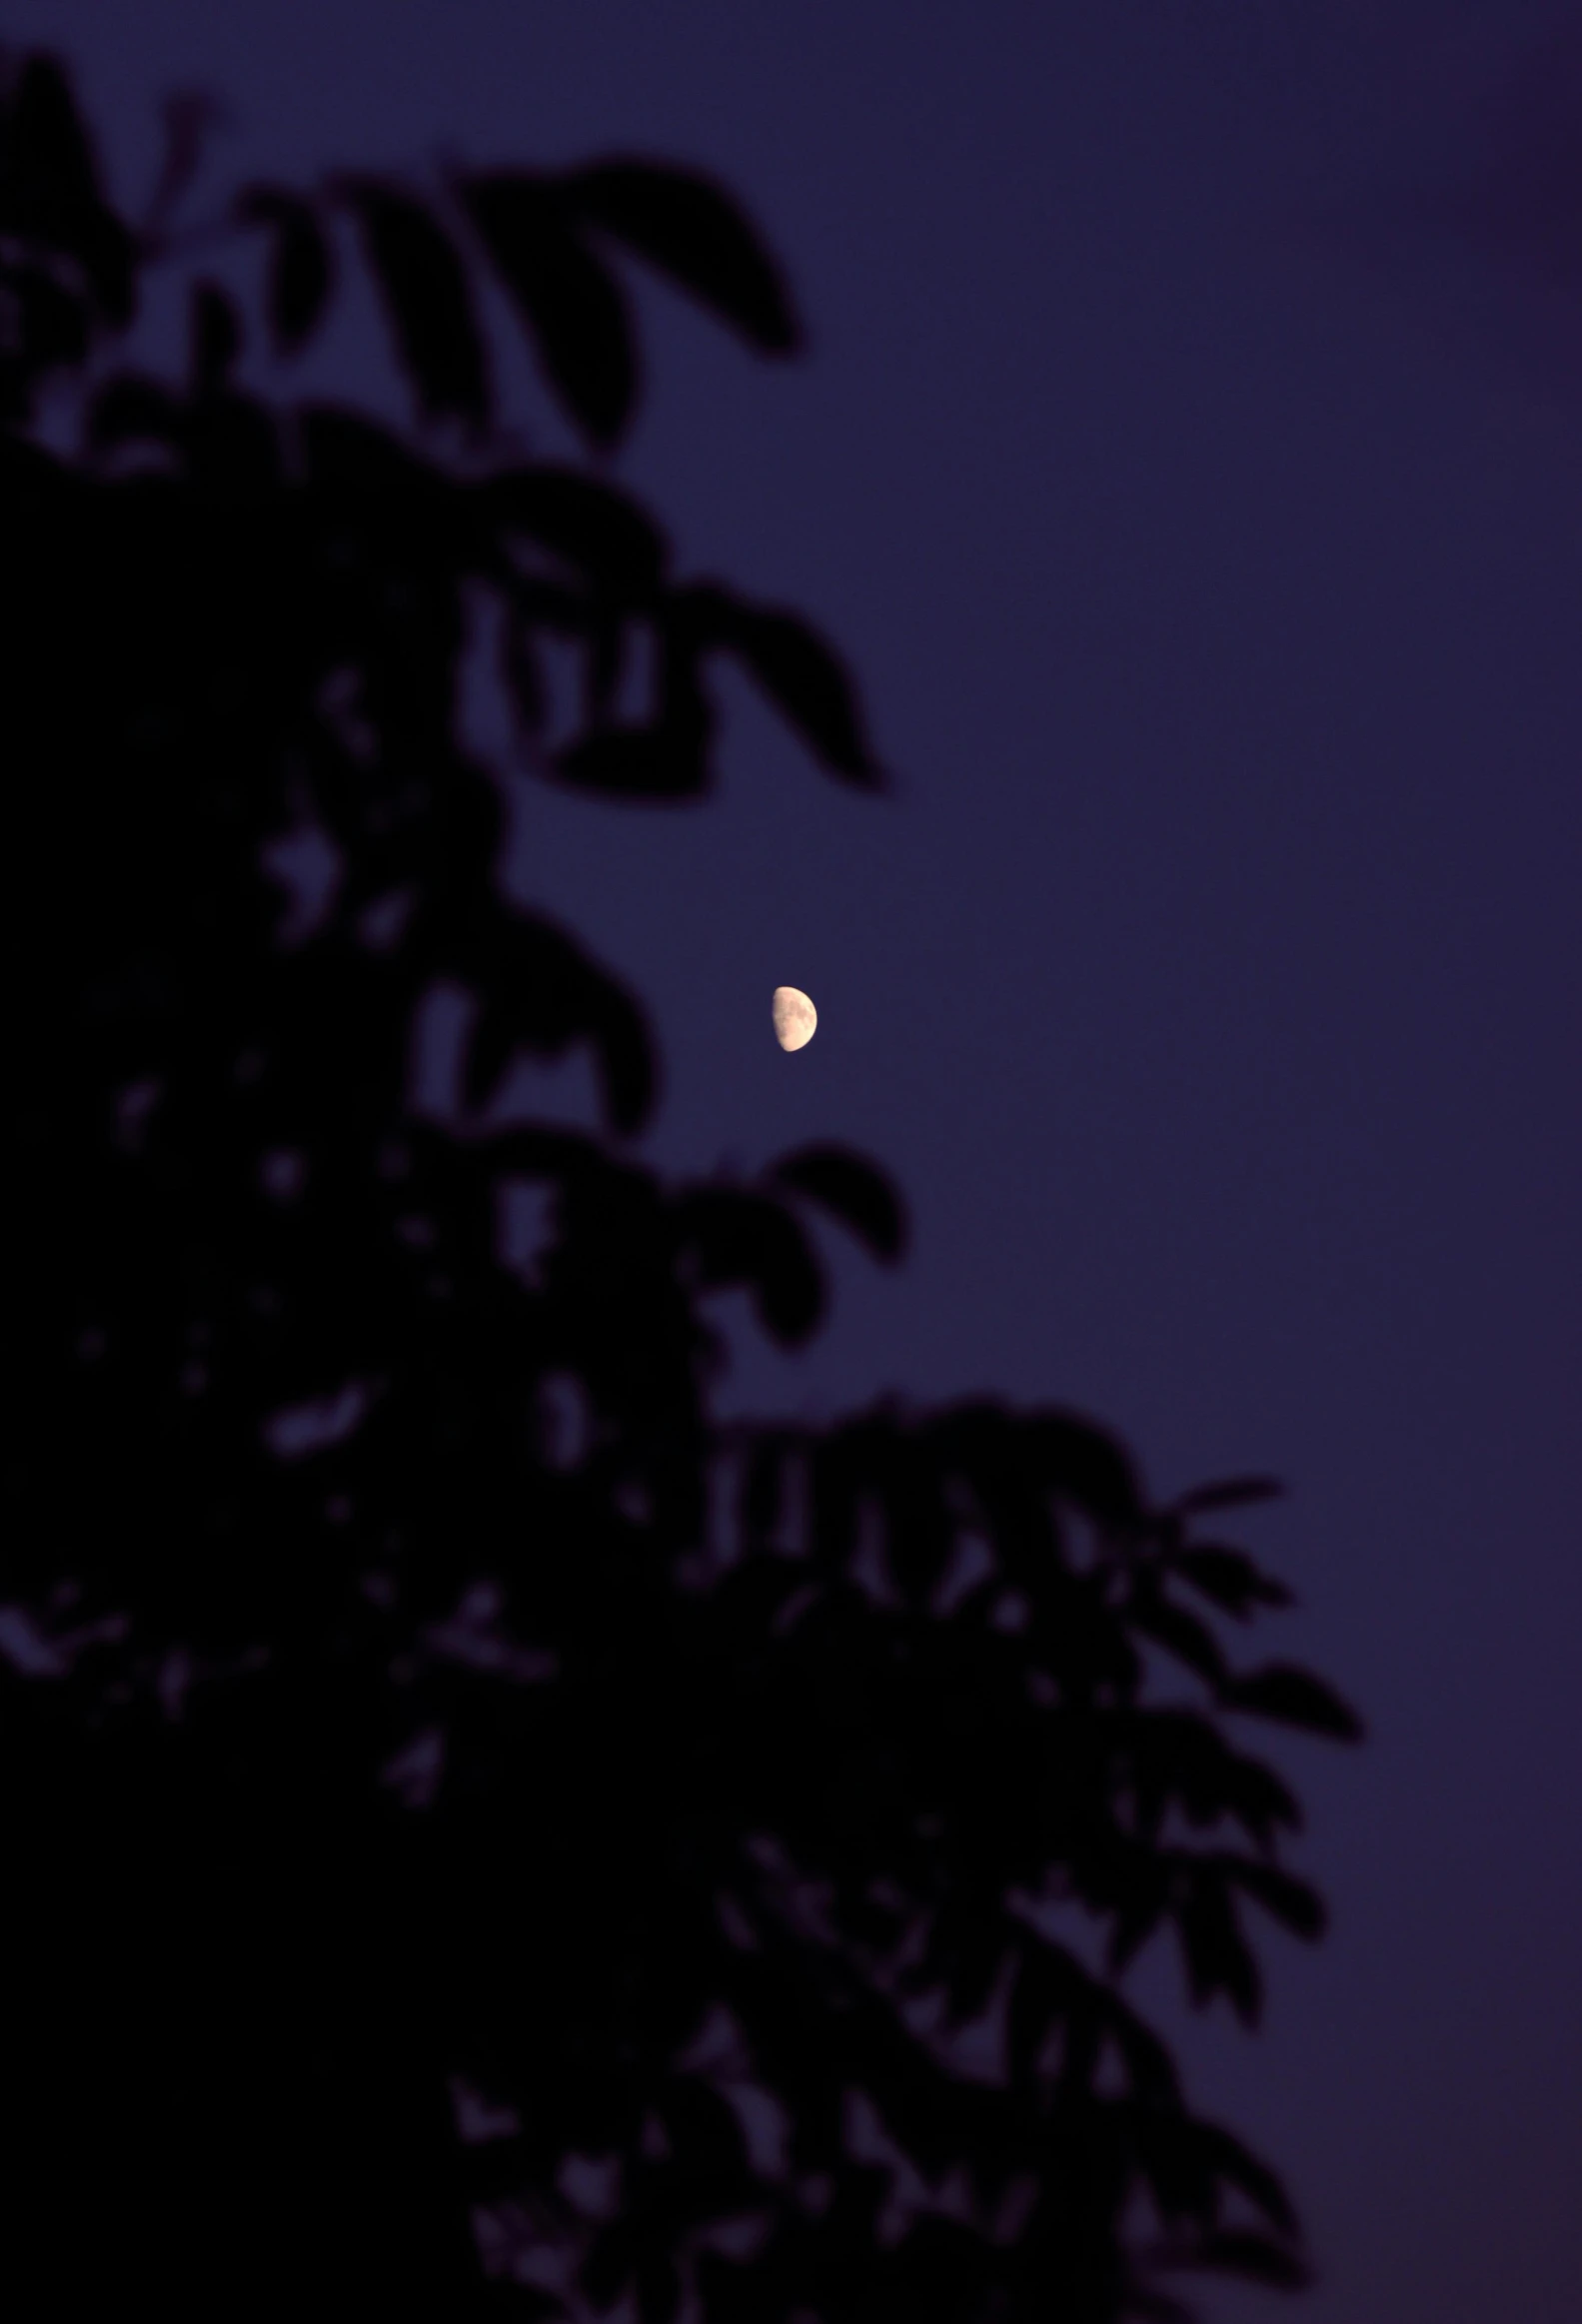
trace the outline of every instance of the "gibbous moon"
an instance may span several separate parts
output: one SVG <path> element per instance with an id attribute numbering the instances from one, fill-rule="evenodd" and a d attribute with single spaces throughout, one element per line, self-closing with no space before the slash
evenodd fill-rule
<path id="1" fill-rule="evenodd" d="M 783 985 L 775 989 L 772 1004 L 773 1021 L 776 1038 L 784 1051 L 795 1051 L 805 1046 L 813 1037 L 817 1021 L 816 1010 L 807 995 L 796 988 Z"/>

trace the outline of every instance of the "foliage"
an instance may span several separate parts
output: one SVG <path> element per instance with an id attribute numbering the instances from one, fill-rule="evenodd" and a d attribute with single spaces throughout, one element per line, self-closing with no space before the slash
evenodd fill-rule
<path id="1" fill-rule="evenodd" d="M 890 1405 L 821 1431 L 716 1422 L 708 1294 L 740 1285 L 781 1344 L 805 1342 L 826 1298 L 811 1218 L 823 1213 L 891 1262 L 905 1218 L 884 1174 L 838 1145 L 789 1155 L 754 1183 L 668 1183 L 634 1154 L 656 1087 L 641 1005 L 568 931 L 505 894 L 501 778 L 464 744 L 459 689 L 472 642 L 489 635 L 535 773 L 614 798 L 683 799 L 712 782 L 714 657 L 735 655 L 836 780 L 881 780 L 843 664 L 801 617 L 675 572 L 663 527 L 610 474 L 642 386 L 628 267 L 659 271 L 767 357 L 798 340 L 783 275 L 738 206 L 706 177 L 647 162 L 247 189 L 215 231 L 129 226 L 105 202 L 62 69 L 34 56 L 12 66 L 0 110 L 8 979 L 14 1112 L 5 1310 L 15 1353 L 4 1481 L 4 1802 L 22 2019 L 6 2099 L 22 2152 L 6 2266 L 87 2300 L 158 2288 L 165 2314 L 276 2312 L 308 2282 L 368 2312 L 574 2314 L 632 2297 L 643 2319 L 1174 2317 L 1171 2266 L 1300 2280 L 1297 2225 L 1274 2174 L 1186 2105 L 1168 2050 L 1125 2000 L 1118 1974 L 1154 1930 L 1173 1931 L 1194 1997 L 1258 2015 L 1248 1905 L 1313 1936 L 1322 1906 L 1278 1857 L 1298 1802 L 1234 1738 L 1243 1716 L 1349 1737 L 1353 1715 L 1310 1674 L 1235 1662 L 1225 1629 L 1287 1596 L 1241 1549 L 1197 1538 L 1199 1518 L 1272 1489 L 1244 1479 L 1157 1508 L 1117 1439 L 1082 1416 L 974 1401 L 931 1413 Z M 383 299 L 414 408 L 410 431 L 260 386 L 237 282 L 262 254 L 261 313 L 277 367 L 314 343 L 358 250 Z M 593 464 L 521 459 L 501 433 L 484 275 L 525 326 L 548 393 Z M 600 1069 L 608 1135 L 521 1122 L 501 1102 L 516 1059 L 583 1046 Z M 414 1044 L 436 992 L 467 996 L 458 1104 L 426 1115 L 414 1099 Z M 156 270 L 188 284 L 186 378 L 133 367 L 129 335 Z M 536 1189 L 553 1226 L 526 1261 L 505 1226 Z M 550 672 L 571 657 L 580 706 L 559 729 Z M 284 871 L 312 843 L 329 871 L 316 898 Z M 627 682 L 641 638 L 657 675 L 638 715 Z"/>

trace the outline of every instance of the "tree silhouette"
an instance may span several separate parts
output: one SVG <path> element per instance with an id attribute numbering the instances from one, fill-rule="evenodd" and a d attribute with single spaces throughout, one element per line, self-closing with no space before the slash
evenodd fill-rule
<path id="1" fill-rule="evenodd" d="M 1231 1740 L 1244 1716 L 1346 1738 L 1354 1716 L 1308 1673 L 1233 1661 L 1225 1636 L 1287 1591 L 1199 1523 L 1278 1489 L 1242 1478 L 1154 1507 L 1116 1437 L 1072 1412 L 889 1404 L 825 1429 L 718 1423 L 707 1294 L 739 1285 L 780 1344 L 805 1342 L 826 1296 L 808 1218 L 822 1213 L 890 1262 L 905 1222 L 886 1176 L 838 1145 L 791 1154 L 755 1183 L 668 1183 L 634 1153 L 655 1092 L 652 1042 L 640 1003 L 565 930 L 504 892 L 502 776 L 466 745 L 463 667 L 486 644 L 535 775 L 619 800 L 676 800 L 710 788 L 715 659 L 734 656 L 837 781 L 881 782 L 843 664 L 800 617 L 675 571 L 664 530 L 610 473 L 642 388 L 629 270 L 665 274 L 764 357 L 794 349 L 798 325 L 780 269 L 728 194 L 703 176 L 647 161 L 247 188 L 222 220 L 181 226 L 193 124 L 178 112 L 165 180 L 140 228 L 108 206 L 62 67 L 33 55 L 8 66 L 0 118 L 10 1157 L 5 1312 L 13 1353 L 4 1482 L 3 1775 L 13 2001 L 4 2089 L 14 2163 L 3 2266 L 17 2312 L 235 2316 L 339 2299 L 346 2313 L 696 2316 L 710 2321 L 1179 2318 L 1174 2269 L 1301 2280 L 1299 2232 L 1275 2174 L 1186 2104 L 1167 2047 L 1124 1999 L 1120 1971 L 1155 1930 L 1174 1930 L 1192 1997 L 1256 2018 L 1261 1990 L 1244 1905 L 1313 1936 L 1322 1906 L 1277 1854 L 1300 1810 L 1281 1776 Z M 357 252 L 381 297 L 414 407 L 409 431 L 260 387 L 249 327 L 287 364 L 321 329 Z M 522 457 L 498 413 L 483 281 L 525 328 L 547 399 L 587 446 L 583 463 Z M 515 1060 L 583 1047 L 599 1067 L 607 1135 L 521 1120 L 503 1101 Z M 132 337 L 154 276 L 185 286 L 186 376 L 132 367 Z M 414 1044 L 445 993 L 464 1022 L 455 1105 L 419 1104 Z"/>

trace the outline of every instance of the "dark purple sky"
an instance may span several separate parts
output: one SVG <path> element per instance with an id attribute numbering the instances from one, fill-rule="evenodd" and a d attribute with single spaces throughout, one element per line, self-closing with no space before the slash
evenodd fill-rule
<path id="1" fill-rule="evenodd" d="M 1199 2093 L 1289 2171 L 1324 2271 L 1308 2324 L 1572 2324 L 1582 2312 L 1582 1853 L 1579 1849 L 1582 1063 L 1582 55 L 1542 47 L 1557 15 L 1510 0 L 11 0 L 8 37 L 51 39 L 75 60 L 122 191 L 147 185 L 158 96 L 198 82 L 231 103 L 215 176 L 432 155 L 552 162 L 628 146 L 713 165 L 743 192 L 789 261 L 812 329 L 805 363 L 767 371 L 660 294 L 648 300 L 657 390 L 624 468 L 672 514 L 687 561 L 808 608 L 853 654 L 898 789 L 887 804 L 840 795 L 735 693 L 723 796 L 697 813 L 624 814 L 532 795 L 526 882 L 636 978 L 657 1006 L 670 1083 L 654 1149 L 674 1165 L 757 1164 L 807 1135 L 847 1136 L 892 1162 L 915 1204 L 917 1256 L 899 1279 L 845 1265 L 827 1342 L 795 1365 L 747 1359 L 738 1396 L 814 1412 L 890 1384 L 931 1397 L 977 1386 L 1080 1404 L 1123 1429 L 1162 1492 L 1229 1469 L 1272 1468 L 1294 1492 L 1245 1531 L 1303 1597 L 1268 1643 L 1333 1675 L 1371 1721 L 1367 1747 L 1284 1754 L 1314 1808 L 1305 1857 L 1336 1909 L 1322 1948 L 1273 1945 L 1270 2025 L 1254 2042 L 1213 2020 L 1183 2030 Z M 769 1039 L 768 994 L 786 979 L 817 1000 L 818 1040 L 791 1061 Z M 1270 2293 L 1210 2293 L 1219 2324 L 1298 2313 Z M 1174 2021 L 1173 1963 L 1142 1976 Z M 355 316 L 337 361 L 368 366 Z"/>

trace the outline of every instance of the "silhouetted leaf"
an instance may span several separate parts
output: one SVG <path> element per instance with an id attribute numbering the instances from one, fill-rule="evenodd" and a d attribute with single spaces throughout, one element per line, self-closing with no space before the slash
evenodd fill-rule
<path id="1" fill-rule="evenodd" d="M 793 1462 L 799 1449 L 797 1438 L 778 1431 L 756 1431 L 749 1442 L 743 1464 L 739 1500 L 739 1515 L 744 1545 L 753 1550 L 768 1549 L 786 1514 Z"/>
<path id="2" fill-rule="evenodd" d="M 460 183 L 460 194 L 501 279 L 530 330 L 547 377 L 569 412 L 595 446 L 612 447 L 630 422 L 638 387 L 638 362 L 625 302 L 616 281 L 579 236 L 562 196 L 549 180 L 526 173 L 498 172 L 467 176 Z"/>
<path id="3" fill-rule="evenodd" d="M 711 783 L 714 716 L 700 683 L 695 644 L 687 625 L 671 619 L 668 606 L 654 621 L 658 660 L 655 683 L 658 697 L 656 716 L 642 725 L 604 725 L 597 665 L 591 673 L 590 700 L 591 730 L 557 752 L 552 766 L 561 780 L 575 787 L 630 798 L 683 798 L 701 795 Z M 597 648 L 598 624 L 590 641 Z"/>
<path id="4" fill-rule="evenodd" d="M 335 406 L 309 405 L 301 411 L 300 426 L 304 454 L 310 478 L 316 483 L 347 487 L 387 506 L 449 497 L 442 474 L 387 428 L 355 412 Z"/>
<path id="5" fill-rule="evenodd" d="M 682 2288 L 679 2269 L 668 2253 L 650 2248 L 636 2269 L 639 2313 L 643 2324 L 674 2324 L 681 2307 Z M 679 2231 L 687 2223 L 679 2215 L 674 2224 Z"/>
<path id="6" fill-rule="evenodd" d="M 23 61 L 6 109 L 3 187 L 0 212 L 6 223 L 34 230 L 40 217 L 56 218 L 96 206 L 101 197 L 90 145 L 64 71 L 56 58 L 36 51 Z"/>
<path id="7" fill-rule="evenodd" d="M 1249 2025 L 1257 2021 L 1261 2002 L 1261 1976 L 1238 1923 L 1231 1891 L 1222 1877 L 1199 1865 L 1185 1881 L 1173 1909 L 1193 2002 L 1202 2006 L 1222 1990 L 1243 2022 Z"/>
<path id="8" fill-rule="evenodd" d="M 1279 1608 L 1293 1604 L 1293 1594 L 1282 1584 L 1263 1574 L 1251 1559 L 1239 1551 L 1215 1545 L 1198 1545 L 1172 1555 L 1170 1566 L 1209 1601 L 1240 1619 L 1245 1619 L 1256 1604 Z"/>
<path id="9" fill-rule="evenodd" d="M 1307 1731 L 1349 1741 L 1361 1739 L 1363 1726 L 1353 1711 L 1327 1685 L 1303 1669 L 1283 1664 L 1274 1664 L 1229 1682 L 1221 1691 L 1220 1701 L 1228 1709 L 1249 1713 Z"/>
<path id="10" fill-rule="evenodd" d="M 1311 1885 L 1271 1863 L 1254 1862 L 1244 1858 L 1223 1858 L 1237 1884 L 1292 1933 L 1312 1941 L 1322 1934 L 1328 1918 L 1322 1901 Z"/>
<path id="11" fill-rule="evenodd" d="M 260 186 L 248 190 L 237 203 L 237 213 L 245 222 L 261 224 L 271 232 L 272 243 L 267 295 L 270 332 L 276 351 L 287 356 L 303 348 L 325 314 L 333 281 L 333 261 L 330 243 L 314 205 L 301 197 L 279 188 Z"/>
<path id="12" fill-rule="evenodd" d="M 752 1291 L 766 1329 L 784 1345 L 796 1345 L 807 1337 L 823 1312 L 824 1296 L 822 1277 L 797 1223 L 781 1204 L 734 1188 L 706 1187 L 680 1196 L 674 1211 L 679 1246 L 692 1257 L 699 1289 L 745 1286 Z"/>
<path id="13" fill-rule="evenodd" d="M 1015 1974 L 1009 1985 L 1006 2015 L 1008 2051 L 1017 2073 L 1030 2077 L 1042 2062 L 1052 2029 L 1058 2027 L 1082 1997 L 1088 1980 L 1063 1947 L 1029 1936 L 1017 1941 Z"/>
<path id="14" fill-rule="evenodd" d="M 500 669 L 509 697 L 519 741 L 531 746 L 541 734 L 547 710 L 545 683 L 535 647 L 534 623 L 514 611 L 508 613 L 502 624 L 500 643 Z"/>
<path id="15" fill-rule="evenodd" d="M 1279 1480 L 1262 1476 L 1246 1476 L 1210 1483 L 1183 1493 L 1169 1505 L 1171 1513 L 1183 1516 L 1225 1508 L 1255 1504 L 1282 1497 L 1286 1489 Z"/>
<path id="16" fill-rule="evenodd" d="M 1101 1520 L 1125 1527 L 1143 1525 L 1147 1515 L 1134 1465 L 1117 1436 L 1088 1419 L 1068 1413 L 1042 1412 L 1030 1417 L 1023 1429 L 1028 1451 L 1050 1489 Z"/>
<path id="17" fill-rule="evenodd" d="M 613 2306 L 629 2282 L 637 2264 L 637 2240 L 632 2226 L 624 2219 L 618 2219 L 595 2234 L 579 2275 L 581 2287 L 601 2313 Z"/>
<path id="18" fill-rule="evenodd" d="M 1113 1975 L 1125 1969 L 1163 1920 L 1168 1901 L 1164 1883 L 1160 1878 L 1147 1893 L 1128 1894 L 1116 1904 L 1106 1947 L 1107 1966 Z"/>
<path id="19" fill-rule="evenodd" d="M 1297 2232 L 1296 2214 L 1280 2176 L 1256 2158 L 1235 2135 L 1218 2124 L 1198 2123 L 1192 2125 L 1192 2135 L 1200 2156 L 1213 2173 L 1240 2190 L 1270 2222 L 1289 2236 Z"/>
<path id="20" fill-rule="evenodd" d="M 217 396 L 225 390 L 242 345 L 242 327 L 235 306 L 226 293 L 213 283 L 201 282 L 192 288 L 189 371 L 193 396 L 203 398 Z"/>
<path id="21" fill-rule="evenodd" d="M 781 271 L 738 205 L 721 186 L 699 173 L 649 161 L 614 159 L 568 173 L 561 181 L 574 208 L 706 305 L 761 352 L 784 355 L 799 345 L 800 333 Z"/>
<path id="22" fill-rule="evenodd" d="M 1149 2103 L 1178 2104 L 1180 2097 L 1180 2076 L 1168 2047 L 1117 1995 L 1111 1999 L 1109 2014 L 1110 2039 L 1124 2062 L 1132 2092 Z"/>
<path id="23" fill-rule="evenodd" d="M 184 440 L 188 419 L 181 401 L 159 382 L 134 374 L 119 374 L 108 380 L 93 399 L 87 422 L 88 441 L 96 450 L 108 450 L 124 444 L 147 442 L 177 445 Z"/>
<path id="24" fill-rule="evenodd" d="M 1151 1588 L 1137 1592 L 1127 1612 L 1132 1627 L 1164 1646 L 1180 1662 L 1214 1685 L 1224 1677 L 1225 1663 L 1216 1640 L 1202 1623 Z"/>
<path id="25" fill-rule="evenodd" d="M 87 354 L 91 338 L 90 321 L 82 301 L 43 268 L 23 266 L 0 270 L 0 294 L 10 306 L 10 345 L 0 353 L 0 361 L 13 368 L 28 390 L 46 372 L 80 363 Z M 27 411 L 29 397 L 25 394 L 20 417 Z"/>
<path id="26" fill-rule="evenodd" d="M 78 262 L 107 321 L 120 328 L 132 320 L 134 289 L 133 246 L 128 231 L 103 202 L 91 149 L 63 70 L 55 58 L 35 53 L 23 61 L 8 103 L 0 112 L 0 228 L 35 237 Z"/>
<path id="27" fill-rule="evenodd" d="M 676 2077 L 658 2096 L 658 2110 L 671 2137 L 673 2149 L 688 2169 L 720 2178 L 734 2178 L 743 2173 L 748 2153 L 739 2116 L 721 2092 L 694 2075 Z"/>
<path id="28" fill-rule="evenodd" d="M 489 394 L 485 351 L 478 329 L 465 267 L 453 242 L 427 207 L 406 195 L 366 181 L 352 181 L 342 190 L 359 220 L 367 252 L 402 358 L 426 418 L 457 417 L 480 428 L 489 415 Z"/>
<path id="29" fill-rule="evenodd" d="M 1237 1819 L 1255 1842 L 1266 1849 L 1272 1846 L 1278 1829 L 1300 1829 L 1302 1818 L 1299 1804 L 1288 1785 L 1268 1765 L 1243 1755 L 1226 1752 L 1218 1776 L 1218 1789 L 1224 1813 Z"/>
<path id="30" fill-rule="evenodd" d="M 1173 2261 L 1174 2266 L 1218 2272 L 1280 2288 L 1299 2289 L 1309 2282 L 1309 2271 L 1290 2249 L 1258 2231 L 1216 2229 L 1203 2237 L 1192 2254 Z"/>
<path id="31" fill-rule="evenodd" d="M 657 725 L 639 728 L 612 728 L 591 734 L 560 750 L 553 763 L 558 774 L 570 786 L 613 798 L 658 800 L 697 797 L 708 788 L 709 769 L 702 745 L 706 737 L 700 730 Z"/>
<path id="32" fill-rule="evenodd" d="M 619 489 L 566 468 L 546 465 L 500 473 L 475 488 L 485 518 L 507 534 L 519 532 L 559 558 L 582 570 L 620 604 L 645 604 L 659 595 L 668 560 L 667 544 L 659 528 L 637 502 Z"/>
<path id="33" fill-rule="evenodd" d="M 901 1257 L 906 1241 L 906 1222 L 898 1194 L 890 1181 L 867 1159 L 841 1146 L 822 1144 L 803 1147 L 772 1164 L 768 1176 L 811 1199 L 847 1227 L 879 1258 L 891 1262 Z"/>
<path id="34" fill-rule="evenodd" d="M 702 585 L 677 593 L 697 627 L 701 643 L 734 653 L 828 770 L 860 788 L 882 788 L 882 775 L 869 750 L 855 689 L 839 657 L 798 614 L 754 605 L 715 585 Z"/>
<path id="35" fill-rule="evenodd" d="M 654 1062 L 645 1020 L 634 995 L 567 933 L 542 917 L 500 913 L 463 940 L 454 953 L 458 971 L 476 980 L 480 1003 L 465 1061 L 463 1090 L 470 1107 L 487 1103 L 516 1052 L 523 1050 L 556 1058 L 581 1041 L 592 1046 L 602 1075 L 611 1124 L 625 1134 L 640 1128 L 653 1104 L 655 1080 Z"/>

